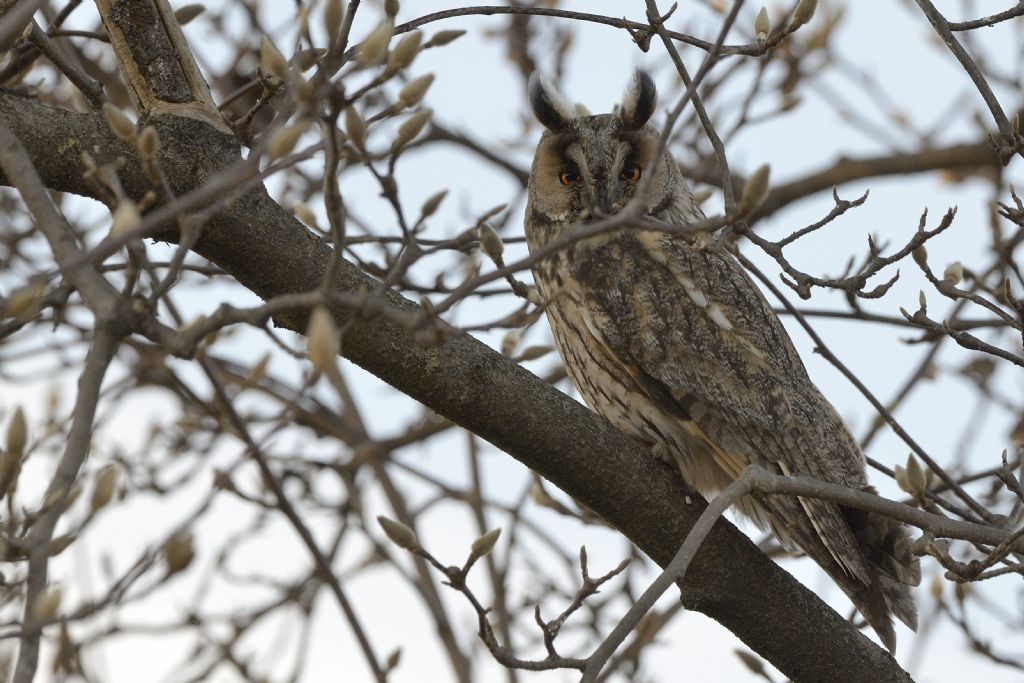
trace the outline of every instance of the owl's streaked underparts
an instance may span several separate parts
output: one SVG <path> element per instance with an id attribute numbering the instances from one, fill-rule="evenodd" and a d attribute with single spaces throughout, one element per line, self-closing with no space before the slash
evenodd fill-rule
<path id="1" fill-rule="evenodd" d="M 708 497 L 722 490 L 750 463 L 784 475 L 806 475 L 859 490 L 873 491 L 866 481 L 864 457 L 836 411 L 813 384 L 780 321 L 739 263 L 707 234 L 688 237 L 628 227 L 578 242 L 534 264 L 533 273 L 565 368 L 587 404 L 618 427 L 650 447 L 655 454 L 677 464 L 687 483 Z M 651 78 L 638 70 L 614 114 L 578 117 L 546 80 L 532 76 L 528 95 L 533 113 L 545 128 L 532 165 L 525 225 L 531 252 L 572 228 L 618 211 L 632 198 L 643 173 L 653 173 L 646 201 L 648 215 L 670 225 L 688 224 L 704 218 L 670 153 L 655 164 L 658 133 L 649 123 L 657 98 Z M 910 588 L 920 582 L 919 562 L 911 553 L 906 529 L 897 521 L 813 499 L 757 495 L 741 502 L 739 509 L 762 527 L 770 528 L 784 545 L 809 554 L 841 587 L 891 651 L 896 646 L 891 614 L 916 629 L 917 615 Z"/>

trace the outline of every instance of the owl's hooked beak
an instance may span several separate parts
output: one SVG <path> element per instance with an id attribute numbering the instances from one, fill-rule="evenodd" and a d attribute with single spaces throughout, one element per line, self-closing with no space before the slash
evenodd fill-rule
<path id="1" fill-rule="evenodd" d="M 595 179 L 588 195 L 590 212 L 598 217 L 610 216 L 620 211 L 625 204 L 626 200 L 617 182 L 609 182 L 605 179 Z"/>

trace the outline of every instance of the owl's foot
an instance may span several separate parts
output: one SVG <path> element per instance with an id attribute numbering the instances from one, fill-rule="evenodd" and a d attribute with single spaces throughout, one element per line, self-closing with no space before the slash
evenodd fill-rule
<path id="1" fill-rule="evenodd" d="M 687 504 L 691 503 L 695 500 L 701 500 L 702 496 L 695 488 L 690 485 L 682 471 L 681 465 L 667 447 L 662 443 L 657 443 L 651 449 L 652 453 L 657 461 L 674 470 L 679 472 L 681 482 L 684 488 Z"/>
<path id="2" fill-rule="evenodd" d="M 675 468 L 676 466 L 676 461 L 667 448 L 664 443 L 656 443 L 651 447 L 651 451 L 657 461 L 667 466 Z"/>

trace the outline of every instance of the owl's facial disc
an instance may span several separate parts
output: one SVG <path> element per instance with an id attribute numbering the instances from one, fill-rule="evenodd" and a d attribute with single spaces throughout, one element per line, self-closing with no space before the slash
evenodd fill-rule
<path id="1" fill-rule="evenodd" d="M 529 83 L 529 102 L 535 116 L 546 129 L 538 146 L 529 181 L 529 211 L 533 223 L 559 229 L 582 222 L 592 222 L 620 211 L 634 198 L 640 178 L 648 175 L 645 212 L 652 215 L 664 209 L 672 200 L 673 189 L 679 185 L 673 171 L 674 163 L 667 151 L 661 161 L 654 158 L 659 133 L 649 123 L 656 105 L 656 89 L 648 74 L 639 71 L 634 74 L 621 101 L 612 113 L 594 116 L 582 115 L 560 95 L 551 83 L 535 74 Z"/>
<path id="2" fill-rule="evenodd" d="M 554 165 L 559 169 L 559 186 L 571 203 L 585 210 L 588 216 L 583 220 L 595 220 L 618 212 L 632 199 L 651 155 L 646 132 L 633 131 L 625 128 L 619 118 L 613 115 L 576 118 L 565 133 L 560 134 L 561 144 L 553 144 L 546 152 L 556 157 Z"/>

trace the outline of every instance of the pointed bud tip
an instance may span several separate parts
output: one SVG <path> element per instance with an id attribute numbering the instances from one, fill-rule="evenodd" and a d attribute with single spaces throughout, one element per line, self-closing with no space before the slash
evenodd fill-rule
<path id="1" fill-rule="evenodd" d="M 475 540 L 472 544 L 471 549 L 474 556 L 479 557 L 483 557 L 492 551 L 501 533 L 501 528 L 496 528 L 489 531 Z"/>
<path id="2" fill-rule="evenodd" d="M 390 540 L 401 548 L 411 551 L 419 550 L 419 545 L 414 531 L 406 525 L 381 515 L 377 517 L 377 521 Z"/>
<path id="3" fill-rule="evenodd" d="M 766 164 L 756 169 L 750 176 L 744 186 L 737 209 L 737 213 L 742 216 L 748 215 L 761 203 L 768 194 L 770 170 L 770 166 Z"/>
<path id="4" fill-rule="evenodd" d="M 333 369 L 336 358 L 340 351 L 340 335 L 332 314 L 323 306 L 317 306 L 310 315 L 307 331 L 307 355 L 315 368 L 322 373 Z"/>

